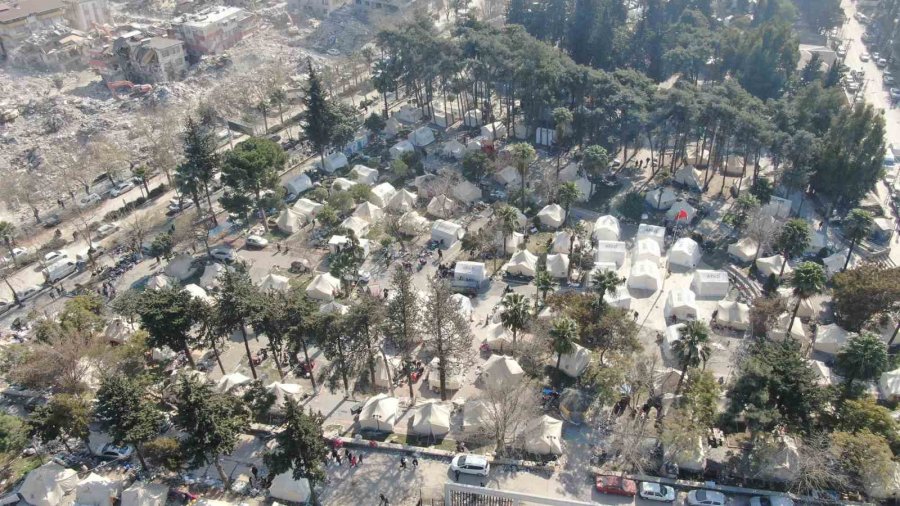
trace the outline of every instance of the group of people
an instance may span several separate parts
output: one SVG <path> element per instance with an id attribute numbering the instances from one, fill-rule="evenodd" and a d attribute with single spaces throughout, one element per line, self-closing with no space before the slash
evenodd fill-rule
<path id="1" fill-rule="evenodd" d="M 343 458 L 337 448 L 332 448 L 331 452 L 331 456 L 332 460 L 336 461 L 339 466 L 342 465 L 344 458 L 348 461 L 350 467 L 353 468 L 363 464 L 363 453 L 353 454 L 349 449 L 345 448 Z"/>

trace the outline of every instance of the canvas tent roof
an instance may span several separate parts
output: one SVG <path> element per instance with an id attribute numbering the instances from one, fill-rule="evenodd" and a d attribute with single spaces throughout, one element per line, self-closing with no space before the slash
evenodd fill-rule
<path id="1" fill-rule="evenodd" d="M 206 265 L 205 269 L 198 282 L 199 286 L 205 289 L 211 289 L 219 286 L 219 277 L 226 272 L 227 268 L 225 265 L 215 262 Z"/>
<path id="2" fill-rule="evenodd" d="M 586 202 L 590 199 L 592 190 L 592 185 L 590 181 L 585 177 L 580 177 L 574 181 L 575 187 L 577 188 L 576 199 L 577 202 Z"/>
<path id="3" fill-rule="evenodd" d="M 384 214 L 380 207 L 368 201 L 359 205 L 354 212 L 352 216 L 362 219 L 371 224 L 378 222 L 383 218 Z"/>
<path id="4" fill-rule="evenodd" d="M 774 442 L 775 446 L 774 451 L 767 459 L 762 473 L 764 477 L 774 481 L 787 482 L 792 482 L 798 477 L 800 470 L 800 456 L 798 446 L 794 439 L 790 436 L 780 436 L 779 441 Z"/>
<path id="5" fill-rule="evenodd" d="M 511 357 L 503 355 L 492 355 L 485 363 L 481 374 L 483 382 L 498 385 L 511 385 L 516 384 L 522 380 L 524 376 L 524 372 L 516 360 Z"/>
<path id="6" fill-rule="evenodd" d="M 769 329 L 768 335 L 773 338 L 784 338 L 787 334 L 787 330 L 791 318 L 791 314 L 785 313 L 780 316 L 777 320 L 774 328 Z M 791 326 L 790 336 L 801 341 L 807 338 L 804 328 L 800 319 L 795 317 Z"/>
<path id="7" fill-rule="evenodd" d="M 434 142 L 435 140 L 434 132 L 426 126 L 422 126 L 412 131 L 408 136 L 408 140 L 416 147 L 424 147 Z"/>
<path id="8" fill-rule="evenodd" d="M 762 211 L 774 217 L 781 219 L 785 219 L 789 217 L 791 212 L 792 206 L 791 200 L 786 199 L 772 195 L 768 203 L 761 208 Z"/>
<path id="9" fill-rule="evenodd" d="M 375 385 L 381 387 L 389 387 L 397 376 L 397 372 L 403 364 L 399 357 L 392 357 L 378 356 L 375 360 Z"/>
<path id="10" fill-rule="evenodd" d="M 279 230 L 288 234 L 293 234 L 299 231 L 302 226 L 302 221 L 306 220 L 291 209 L 285 209 L 280 214 L 276 222 L 276 225 Z"/>
<path id="11" fill-rule="evenodd" d="M 450 416 L 451 410 L 446 404 L 435 401 L 428 401 L 414 408 L 412 427 L 412 432 L 416 434 L 434 436 L 441 436 L 447 434 L 450 429 Z"/>
<path id="12" fill-rule="evenodd" d="M 666 218 L 680 224 L 686 224 L 692 222 L 696 214 L 696 209 L 684 200 L 678 199 L 671 206 L 666 213 Z"/>
<path id="13" fill-rule="evenodd" d="M 393 432 L 393 427 L 398 417 L 399 399 L 382 393 L 369 398 L 363 406 L 361 411 L 358 416 L 359 425 L 363 429 L 372 429 L 380 431 Z"/>
<path id="14" fill-rule="evenodd" d="M 456 202 L 444 195 L 439 195 L 432 198 L 426 209 L 427 213 L 438 218 L 443 218 L 445 219 L 451 217 L 457 206 Z"/>
<path id="15" fill-rule="evenodd" d="M 551 249 L 554 253 L 568 253 L 572 244 L 572 234 L 567 231 L 559 231 L 554 234 Z M 577 244 L 577 237 L 576 239 L 576 246 Z"/>
<path id="16" fill-rule="evenodd" d="M 695 268 L 702 257 L 699 245 L 692 238 L 684 237 L 677 240 L 671 248 L 668 254 L 668 259 L 670 264 L 676 265 L 688 268 Z"/>
<path id="17" fill-rule="evenodd" d="M 697 316 L 696 296 L 693 291 L 686 289 L 674 289 L 669 292 L 664 308 L 664 314 L 667 319 L 674 317 L 679 320 L 695 320 Z"/>
<path id="18" fill-rule="evenodd" d="M 681 339 L 681 329 L 684 328 L 685 324 L 681 323 L 667 326 L 664 332 L 663 339 L 661 344 L 663 356 L 670 360 L 674 360 L 675 358 L 673 352 L 673 344 L 677 341 Z"/>
<path id="19" fill-rule="evenodd" d="M 608 262 L 614 263 L 619 267 L 624 264 L 627 252 L 627 246 L 625 242 L 613 241 L 598 241 L 595 248 L 594 257 L 595 263 Z"/>
<path id="20" fill-rule="evenodd" d="M 632 299 L 629 291 L 626 285 L 618 285 L 613 293 L 607 293 L 604 295 L 604 299 L 609 305 L 623 309 L 629 309 L 631 304 Z"/>
<path id="21" fill-rule="evenodd" d="M 511 260 L 507 263 L 506 270 L 509 274 L 524 276 L 534 276 L 536 271 L 538 257 L 527 250 L 521 250 L 512 255 Z"/>
<path id="22" fill-rule="evenodd" d="M 377 181 L 379 174 L 378 170 L 361 164 L 357 164 L 351 169 L 350 174 L 354 181 L 361 184 L 370 185 L 368 186 L 374 185 Z"/>
<path id="23" fill-rule="evenodd" d="M 302 400 L 303 389 L 301 385 L 297 384 L 289 383 L 274 382 L 266 386 L 266 389 L 275 396 L 275 401 L 273 405 L 273 409 L 280 409 L 288 399 L 298 401 Z"/>
<path id="24" fill-rule="evenodd" d="M 275 274 L 269 274 L 262 278 L 260 285 L 260 291 L 268 291 L 273 290 L 282 292 L 287 291 L 290 287 L 289 279 L 287 277 Z"/>
<path id="25" fill-rule="evenodd" d="M 665 246 L 665 228 L 659 226 L 643 223 L 639 224 L 635 240 L 638 241 L 642 239 L 654 239 L 658 244 L 661 251 Z"/>
<path id="26" fill-rule="evenodd" d="M 507 133 L 506 128 L 503 123 L 498 121 L 490 124 L 482 125 L 480 132 L 480 136 L 489 140 L 498 140 L 504 138 Z"/>
<path id="27" fill-rule="evenodd" d="M 512 352 L 514 347 L 512 333 L 500 322 L 491 322 L 485 329 L 485 343 L 489 346 L 491 350 L 499 353 Z"/>
<path id="28" fill-rule="evenodd" d="M 165 506 L 166 501 L 169 491 L 169 487 L 163 484 L 142 482 L 138 481 L 133 483 L 131 486 L 123 491 L 121 497 L 121 506 Z"/>
<path id="29" fill-rule="evenodd" d="M 692 289 L 698 297 L 705 298 L 723 297 L 728 294 L 730 282 L 728 272 L 720 270 L 697 270 L 694 274 L 691 285 Z"/>
<path id="30" fill-rule="evenodd" d="M 440 242 L 443 241 L 444 247 L 450 247 L 457 241 L 462 239 L 465 234 L 465 229 L 460 225 L 454 222 L 445 220 L 436 220 L 431 229 L 431 236 L 432 240 Z"/>
<path id="31" fill-rule="evenodd" d="M 757 243 L 753 240 L 749 238 L 741 238 L 739 241 L 728 246 L 727 250 L 728 254 L 742 262 L 748 262 L 752 261 L 757 251 Z"/>
<path id="32" fill-rule="evenodd" d="M 723 300 L 717 303 L 717 307 L 716 322 L 721 325 L 738 330 L 748 330 L 750 323 L 749 310 L 749 306 L 740 302 Z"/>
<path id="33" fill-rule="evenodd" d="M 195 284 L 189 284 L 184 286 L 183 290 L 191 295 L 195 299 L 197 299 L 203 302 L 211 304 L 213 300 L 204 289 L 199 286 Z"/>
<path id="34" fill-rule="evenodd" d="M 599 217 L 594 223 L 592 236 L 595 241 L 618 241 L 620 237 L 620 223 L 618 219 L 611 215 L 605 215 Z"/>
<path id="35" fill-rule="evenodd" d="M 465 126 L 469 127 L 473 127 L 480 126 L 482 122 L 483 115 L 482 111 L 475 109 L 467 111 L 464 115 L 464 122 Z"/>
<path id="36" fill-rule="evenodd" d="M 307 174 L 300 174 L 290 179 L 283 185 L 286 191 L 293 194 L 298 195 L 312 188 L 313 184 L 310 178 Z"/>
<path id="37" fill-rule="evenodd" d="M 370 196 L 370 201 L 382 209 L 386 207 L 388 203 L 397 191 L 390 183 L 385 182 L 373 187 Z"/>
<path id="38" fill-rule="evenodd" d="M 479 430 L 485 427 L 489 421 L 488 405 L 484 400 L 478 399 L 470 399 L 465 401 L 463 408 L 462 430 L 465 432 L 470 432 Z"/>
<path id="39" fill-rule="evenodd" d="M 309 483 L 306 478 L 294 479 L 293 474 L 293 468 L 274 477 L 269 487 L 269 496 L 274 499 L 296 503 L 306 503 L 310 498 L 311 493 Z"/>
<path id="40" fill-rule="evenodd" d="M 335 152 L 326 156 L 324 162 L 323 170 L 329 173 L 332 173 L 339 169 L 348 166 L 348 161 L 347 156 L 341 152 Z"/>
<path id="41" fill-rule="evenodd" d="M 383 132 L 389 136 L 397 135 L 401 127 L 399 121 L 393 116 L 392 116 L 386 120 Z"/>
<path id="42" fill-rule="evenodd" d="M 428 220 L 423 217 L 416 211 L 410 211 L 401 216 L 399 223 L 401 232 L 408 235 L 416 235 L 424 231 L 428 225 Z"/>
<path id="43" fill-rule="evenodd" d="M 691 166 L 685 166 L 675 172 L 674 179 L 675 182 L 693 190 L 698 190 L 701 188 L 703 181 L 703 173 Z"/>
<path id="44" fill-rule="evenodd" d="M 680 469 L 692 472 L 702 472 L 706 466 L 706 455 L 707 451 L 702 437 L 698 436 L 690 441 L 690 443 L 683 448 L 669 448 L 666 452 L 667 458 L 679 466 Z"/>
<path id="45" fill-rule="evenodd" d="M 778 276 L 785 258 L 781 254 L 776 254 L 768 257 L 761 257 L 756 260 L 756 266 L 762 276 L 767 277 L 771 275 Z M 789 265 L 785 265 L 784 273 L 789 274 L 792 270 Z"/>
<path id="46" fill-rule="evenodd" d="M 238 372 L 227 374 L 220 378 L 216 386 L 217 391 L 223 393 L 227 393 L 235 389 L 251 382 L 251 378 Z"/>
<path id="47" fill-rule="evenodd" d="M 458 305 L 460 314 L 462 314 L 465 319 L 470 320 L 474 309 L 471 300 L 466 296 L 460 293 L 456 293 L 451 296 L 451 300 Z"/>
<path id="48" fill-rule="evenodd" d="M 319 312 L 326 314 L 336 313 L 341 314 L 345 314 L 349 311 L 349 307 L 345 305 L 339 303 L 335 301 L 332 301 L 325 304 L 319 305 Z"/>
<path id="49" fill-rule="evenodd" d="M 334 299 L 334 294 L 339 291 L 341 286 L 340 281 L 329 273 L 322 273 L 315 276 L 306 289 L 306 294 L 311 298 L 318 300 L 329 301 Z"/>
<path id="50" fill-rule="evenodd" d="M 546 206 L 538 212 L 537 217 L 543 225 L 554 229 L 559 227 L 563 224 L 565 217 L 565 210 L 558 204 L 551 204 Z"/>
<path id="51" fill-rule="evenodd" d="M 343 177 L 337 177 L 332 183 L 331 187 L 333 190 L 346 191 L 350 189 L 358 183 Z"/>
<path id="52" fill-rule="evenodd" d="M 651 239 L 639 239 L 636 243 L 632 255 L 632 262 L 648 261 L 658 263 L 661 257 L 661 251 L 657 242 Z"/>
<path id="53" fill-rule="evenodd" d="M 562 444 L 562 421 L 545 415 L 531 420 L 524 426 L 523 435 L 524 448 L 527 452 L 542 455 L 561 455 L 563 451 Z"/>
<path id="54" fill-rule="evenodd" d="M 656 263 L 648 261 L 639 261 L 633 265 L 629 276 L 627 282 L 628 287 L 634 289 L 658 291 L 661 285 L 661 280 L 659 268 Z"/>
<path id="55" fill-rule="evenodd" d="M 118 498 L 122 489 L 122 482 L 101 476 L 92 472 L 77 484 L 75 494 L 77 504 L 85 506 L 106 506 L 112 504 L 114 498 Z"/>
<path id="56" fill-rule="evenodd" d="M 460 281 L 470 281 L 480 283 L 487 279 L 486 272 L 486 268 L 485 264 L 481 262 L 463 261 L 458 261 L 454 268 L 454 279 Z"/>
<path id="57" fill-rule="evenodd" d="M 825 266 L 826 273 L 829 278 L 841 271 L 847 261 L 848 249 L 844 249 L 825 258 L 824 257 L 823 262 Z M 853 269 L 859 261 L 859 256 L 854 254 L 855 255 L 851 255 L 850 263 L 847 265 L 847 269 Z"/>
<path id="58" fill-rule="evenodd" d="M 677 196 L 671 188 L 664 187 L 662 188 L 657 188 L 648 192 L 645 197 L 645 201 L 650 207 L 661 211 L 669 209 L 675 203 Z"/>
<path id="59" fill-rule="evenodd" d="M 19 491 L 20 496 L 29 504 L 33 506 L 57 506 L 62 503 L 65 494 L 75 490 L 78 482 L 78 476 L 75 470 L 65 468 L 53 462 L 49 462 L 28 473 Z"/>
<path id="60" fill-rule="evenodd" d="M 407 140 L 401 140 L 389 149 L 389 152 L 392 159 L 398 159 L 402 158 L 404 154 L 411 153 L 415 151 L 415 146 L 411 141 Z"/>
<path id="61" fill-rule="evenodd" d="M 577 344 L 574 344 L 574 351 L 567 354 L 563 354 L 560 358 L 560 367 L 561 371 L 572 378 L 576 378 L 583 374 L 589 365 L 592 359 L 591 352 L 587 349 Z"/>
<path id="62" fill-rule="evenodd" d="M 393 116 L 400 121 L 408 123 L 416 123 L 422 118 L 423 114 L 421 108 L 415 107 L 409 104 L 403 104 L 399 110 L 395 112 Z"/>
<path id="63" fill-rule="evenodd" d="M 170 286 L 171 282 L 168 277 L 162 274 L 157 274 L 149 279 L 146 285 L 146 288 L 156 290 Z"/>
<path id="64" fill-rule="evenodd" d="M 517 186 L 521 184 L 521 178 L 519 173 L 515 167 L 508 165 L 496 173 L 495 176 L 496 181 L 507 186 Z"/>
<path id="65" fill-rule="evenodd" d="M 555 278 L 565 278 L 568 276 L 569 258 L 567 254 L 551 254 L 547 256 L 546 263 L 547 270 L 550 275 Z"/>
<path id="66" fill-rule="evenodd" d="M 340 225 L 340 227 L 345 228 L 352 231 L 357 239 L 363 239 L 370 232 L 370 223 L 362 218 L 354 215 L 347 218 Z"/>
<path id="67" fill-rule="evenodd" d="M 306 198 L 302 198 L 295 202 L 291 209 L 304 221 L 311 221 L 324 207 L 324 205 Z"/>
<path id="68" fill-rule="evenodd" d="M 893 400 L 900 396 L 900 369 L 897 369 L 885 372 L 881 374 L 878 384 L 880 391 L 885 398 L 889 400 Z"/>
<path id="69" fill-rule="evenodd" d="M 836 354 L 846 343 L 851 335 L 851 333 L 838 326 L 837 324 L 830 324 L 828 325 L 820 325 L 817 330 L 816 339 L 814 345 L 814 349 L 825 353 Z"/>
<path id="70" fill-rule="evenodd" d="M 480 188 L 474 184 L 466 180 L 463 180 L 453 187 L 452 196 L 460 201 L 468 204 L 482 199 L 482 192 Z"/>
<path id="71" fill-rule="evenodd" d="M 507 250 L 514 251 L 518 249 L 520 245 L 524 243 L 524 234 L 517 232 L 513 232 L 507 236 L 505 240 Z"/>
<path id="72" fill-rule="evenodd" d="M 390 209 L 400 212 L 405 212 L 414 208 L 418 198 L 416 194 L 404 188 L 396 192 L 389 200 L 387 206 Z"/>
<path id="73" fill-rule="evenodd" d="M 457 364 L 448 361 L 447 374 L 445 378 L 445 387 L 449 390 L 457 390 L 461 388 L 463 383 L 464 378 L 462 368 Z M 430 362 L 428 366 L 428 386 L 434 390 L 440 389 L 439 364 L 439 357 L 434 357 Z"/>
<path id="74" fill-rule="evenodd" d="M 458 159 L 462 159 L 465 154 L 466 150 L 466 146 L 455 139 L 445 142 L 442 148 L 442 153 L 444 156 L 448 156 L 458 160 Z"/>
<path id="75" fill-rule="evenodd" d="M 194 259 L 188 254 L 180 254 L 171 260 L 164 269 L 166 276 L 182 281 L 190 277 L 196 270 L 192 265 Z"/>

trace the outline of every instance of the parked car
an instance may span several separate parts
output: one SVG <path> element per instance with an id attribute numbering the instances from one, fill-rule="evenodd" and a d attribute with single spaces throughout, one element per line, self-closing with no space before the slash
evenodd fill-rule
<path id="1" fill-rule="evenodd" d="M 758 496 L 750 499 L 750 506 L 794 506 L 794 501 L 788 497 L 776 496 Z"/>
<path id="2" fill-rule="evenodd" d="M 11 253 L 14 258 L 18 258 L 24 256 L 28 254 L 28 249 L 23 247 L 16 247 L 12 248 Z"/>
<path id="3" fill-rule="evenodd" d="M 17 293 L 19 300 L 23 301 L 27 300 L 33 297 L 39 293 L 42 287 L 35 285 L 33 285 L 28 287 Z"/>
<path id="4" fill-rule="evenodd" d="M 44 274 L 45 278 L 48 283 L 53 283 L 70 275 L 75 273 L 77 270 L 77 265 L 75 261 L 69 260 L 60 260 L 42 270 L 43 275 Z"/>
<path id="5" fill-rule="evenodd" d="M 228 263 L 232 262 L 234 259 L 234 251 L 229 247 L 223 247 L 225 246 L 215 248 L 210 251 L 211 256 L 215 259 Z"/>
<path id="6" fill-rule="evenodd" d="M 246 240 L 246 246 L 253 248 L 264 248 L 270 243 L 267 239 L 258 235 L 249 235 Z"/>
<path id="7" fill-rule="evenodd" d="M 96 230 L 95 235 L 98 238 L 103 238 L 113 233 L 119 229 L 118 225 L 114 223 L 109 224 L 103 224 Z"/>
<path id="8" fill-rule="evenodd" d="M 489 473 L 490 465 L 487 461 L 486 457 L 479 455 L 465 454 L 461 454 L 455 456 L 452 460 L 450 466 L 450 471 L 466 474 L 470 474 L 480 476 L 487 476 Z"/>
<path id="9" fill-rule="evenodd" d="M 45 265 L 50 265 L 55 262 L 62 259 L 68 258 L 67 252 L 57 250 L 56 251 L 52 251 L 48 253 L 44 256 L 43 261 Z"/>
<path id="10" fill-rule="evenodd" d="M 57 214 L 53 214 L 44 218 L 43 224 L 44 228 L 53 228 L 61 223 L 61 217 Z"/>
<path id="11" fill-rule="evenodd" d="M 126 180 L 115 185 L 110 191 L 110 196 L 115 197 L 119 196 L 127 192 L 135 187 L 135 183 L 131 180 Z"/>
<path id="12" fill-rule="evenodd" d="M 884 84 L 889 85 L 889 86 L 894 84 L 895 80 L 893 76 L 889 74 L 885 74 L 887 75 L 884 75 L 883 80 Z"/>
<path id="13" fill-rule="evenodd" d="M 14 303 L 8 300 L 2 299 L 0 299 L 0 314 L 3 314 L 12 309 L 15 305 Z"/>
<path id="14" fill-rule="evenodd" d="M 84 208 L 98 203 L 102 200 L 100 196 L 95 193 L 91 193 L 81 198 L 78 202 L 78 206 Z"/>
<path id="15" fill-rule="evenodd" d="M 167 214 L 176 214 L 180 212 L 193 206 L 194 205 L 193 201 L 187 199 L 180 201 L 176 198 L 172 198 L 174 199 L 170 199 L 167 209 Z"/>
<path id="16" fill-rule="evenodd" d="M 674 502 L 676 495 L 674 488 L 661 484 L 649 482 L 641 482 L 639 488 L 639 496 L 644 499 L 660 502 Z"/>
<path id="17" fill-rule="evenodd" d="M 887 66 L 887 60 L 883 58 L 878 58 L 876 61 L 876 66 L 879 68 L 883 68 Z"/>
<path id="18" fill-rule="evenodd" d="M 869 54 L 865 52 L 862 52 L 859 57 L 860 61 L 864 62 L 868 62 L 870 58 Z"/>
<path id="19" fill-rule="evenodd" d="M 98 457 L 102 459 L 115 460 L 125 460 L 131 457 L 134 451 L 133 447 L 129 446 L 122 447 L 118 447 L 111 443 L 108 443 L 103 446 Z"/>
<path id="20" fill-rule="evenodd" d="M 608 475 L 598 475 L 596 478 L 596 488 L 598 492 L 606 494 L 618 495 L 632 497 L 637 494 L 637 487 L 636 482 L 620 476 Z"/>
<path id="21" fill-rule="evenodd" d="M 693 490 L 688 493 L 687 504 L 691 506 L 723 506 L 727 504 L 727 499 L 725 495 L 720 492 L 705 490 Z"/>
<path id="22" fill-rule="evenodd" d="M 900 100 L 900 88 L 890 88 L 890 95 L 892 100 Z"/>

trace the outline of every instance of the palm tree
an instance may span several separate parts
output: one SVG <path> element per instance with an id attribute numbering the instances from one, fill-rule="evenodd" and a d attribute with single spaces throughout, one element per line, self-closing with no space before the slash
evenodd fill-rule
<path id="1" fill-rule="evenodd" d="M 262 99 L 257 103 L 255 107 L 261 114 L 262 118 L 264 122 L 264 135 L 268 135 L 269 132 L 268 128 L 267 117 L 269 109 L 269 103 L 267 99 Z"/>
<path id="2" fill-rule="evenodd" d="M 813 262 L 804 262 L 797 267 L 791 280 L 791 285 L 793 288 L 793 293 L 798 299 L 794 309 L 786 333 L 790 335 L 792 327 L 802 301 L 814 295 L 821 293 L 825 285 L 826 281 L 825 273 L 821 265 Z"/>
<path id="3" fill-rule="evenodd" d="M 507 254 L 506 238 L 509 237 L 518 227 L 518 213 L 516 209 L 509 205 L 504 205 L 497 210 L 495 216 L 504 237 L 503 240 L 503 248 L 504 258 Z"/>
<path id="4" fill-rule="evenodd" d="M 613 294 L 618 286 L 626 281 L 624 278 L 619 277 L 615 271 L 603 270 L 592 275 L 591 284 L 591 290 L 597 295 L 596 302 L 597 306 L 602 314 L 606 304 L 604 297 L 607 294 Z"/>
<path id="5" fill-rule="evenodd" d="M 536 153 L 533 147 L 527 143 L 517 143 L 510 146 L 510 152 L 521 180 L 521 206 L 524 210 L 526 206 L 526 200 L 525 187 L 529 164 L 535 159 Z"/>
<path id="6" fill-rule="evenodd" d="M 790 219 L 782 228 L 775 240 L 775 249 L 781 252 L 784 258 L 779 275 L 780 280 L 783 276 L 784 271 L 788 260 L 802 254 L 809 246 L 811 239 L 811 233 L 807 222 L 802 219 Z"/>
<path id="7" fill-rule="evenodd" d="M 857 379 L 869 381 L 879 377 L 885 371 L 889 369 L 889 359 L 887 348 L 878 336 L 864 332 L 849 339 L 847 343 L 839 352 L 837 356 L 837 365 L 846 380 L 846 390 L 850 392 L 853 381 Z"/>
<path id="8" fill-rule="evenodd" d="M 503 298 L 500 316 L 501 324 L 512 333 L 514 347 L 516 346 L 518 333 L 526 328 L 531 316 L 529 309 L 529 301 L 524 295 L 515 293 L 510 293 Z"/>
<path id="9" fill-rule="evenodd" d="M 556 369 L 560 371 L 561 355 L 572 353 L 575 349 L 575 341 L 578 335 L 578 325 L 574 320 L 568 317 L 561 317 L 554 320 L 549 333 L 551 340 L 552 351 L 557 354 Z"/>
<path id="10" fill-rule="evenodd" d="M 14 243 L 14 238 L 16 234 L 16 227 L 12 223 L 5 221 L 0 221 L 0 238 L 6 247 L 15 266 L 18 266 L 16 257 L 13 251 Z"/>
<path id="11" fill-rule="evenodd" d="M 844 265 L 842 271 L 846 269 L 849 264 L 852 254 L 856 246 L 869 235 L 873 222 L 873 216 L 868 212 L 858 208 L 850 211 L 844 225 L 844 235 L 850 242 L 847 257 Z"/>
<path id="12" fill-rule="evenodd" d="M 702 363 L 705 364 L 711 354 L 709 330 L 705 323 L 701 321 L 695 320 L 687 323 L 680 329 L 680 338 L 672 344 L 672 350 L 681 368 L 681 374 L 675 392 L 676 396 L 680 393 L 684 379 L 689 368 L 696 367 Z"/>
<path id="13" fill-rule="evenodd" d="M 570 208 L 571 204 L 577 201 L 581 196 L 581 192 L 580 190 L 575 182 L 566 182 L 559 186 L 557 193 L 557 202 L 564 207 L 565 213 L 565 220 L 568 220 Z"/>
<path id="14" fill-rule="evenodd" d="M 542 302 L 546 300 L 547 293 L 554 288 L 554 280 L 548 271 L 542 268 L 536 272 L 533 280 L 537 291 L 537 295 L 539 295 Z M 538 298 L 536 295 L 535 308 L 535 312 L 537 312 L 538 304 Z"/>

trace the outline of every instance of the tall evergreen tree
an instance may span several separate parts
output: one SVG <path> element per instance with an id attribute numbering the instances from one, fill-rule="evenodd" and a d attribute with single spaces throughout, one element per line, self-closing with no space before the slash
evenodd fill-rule
<path id="1" fill-rule="evenodd" d="M 310 504 L 318 504 L 315 494 L 316 485 L 325 480 L 325 467 L 328 451 L 322 429 L 324 420 L 318 416 L 305 414 L 302 407 L 293 398 L 285 402 L 285 421 L 275 438 L 276 446 L 264 456 L 264 460 L 272 476 L 291 471 L 294 479 L 308 479 L 311 496 Z"/>
<path id="2" fill-rule="evenodd" d="M 199 195 L 205 196 L 211 219 L 217 224 L 211 199 L 211 186 L 220 162 L 215 138 L 212 131 L 204 127 L 189 116 L 186 122 L 184 137 L 184 162 L 176 168 L 176 181 L 183 193 L 188 193 L 195 196 L 195 204 L 200 208 Z"/>
<path id="3" fill-rule="evenodd" d="M 438 372 L 441 396 L 441 400 L 448 400 L 447 380 L 456 368 L 462 367 L 466 353 L 470 350 L 473 337 L 469 323 L 463 316 L 458 303 L 451 298 L 452 292 L 448 284 L 444 281 L 437 279 L 431 281 L 431 293 L 425 305 L 424 329 L 425 333 L 425 348 L 438 359 Z"/>
<path id="4" fill-rule="evenodd" d="M 128 444 L 133 446 L 142 465 L 146 470 L 147 466 L 144 458 L 143 445 L 148 442 L 157 435 L 162 416 L 152 399 L 147 396 L 147 390 L 144 378 L 129 376 L 120 373 L 103 377 L 98 391 L 95 412 L 97 418 L 116 444 Z"/>
<path id="5" fill-rule="evenodd" d="M 240 143 L 226 155 L 222 173 L 223 183 L 236 195 L 248 195 L 252 197 L 260 219 L 266 231 L 269 231 L 267 216 L 267 208 L 274 207 L 273 201 L 277 202 L 280 188 L 279 174 L 287 162 L 287 156 L 280 145 L 268 139 L 254 137 Z"/>
<path id="6" fill-rule="evenodd" d="M 422 328 L 422 313 L 419 306 L 424 302 L 420 300 L 412 283 L 412 275 L 407 269 L 397 268 L 391 278 L 391 289 L 393 293 L 387 304 L 384 322 L 384 333 L 387 341 L 398 350 L 405 363 L 411 362 L 413 351 L 418 343 Z M 407 376 L 410 398 L 415 399 L 412 377 L 413 369 L 406 366 L 405 371 Z"/>

